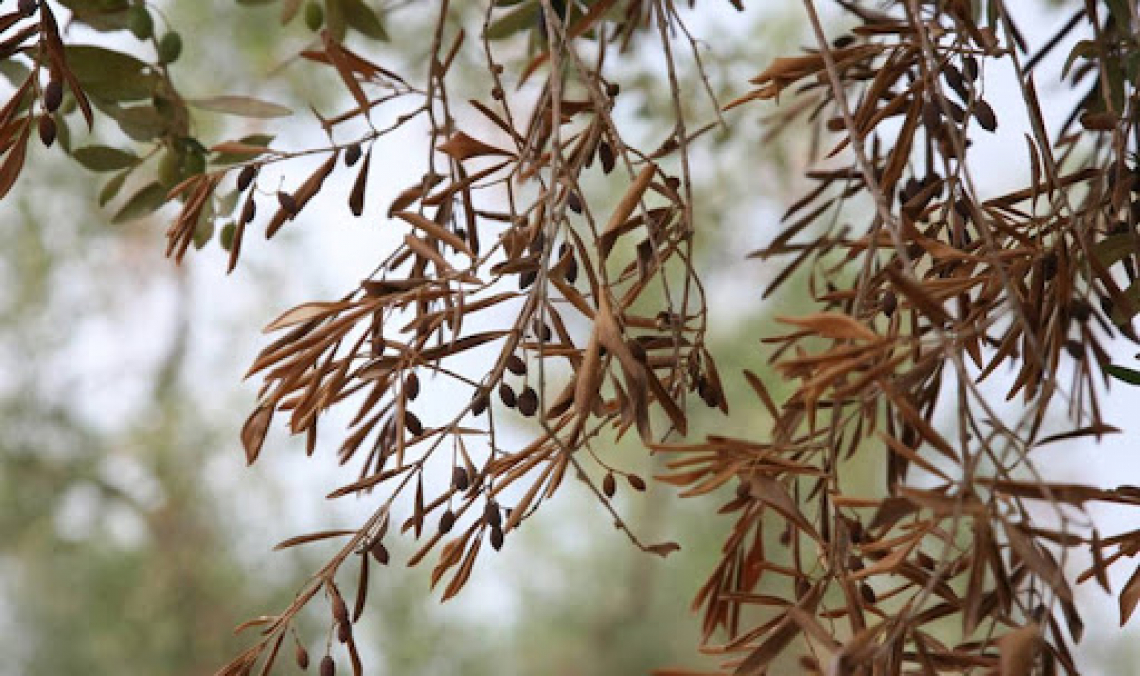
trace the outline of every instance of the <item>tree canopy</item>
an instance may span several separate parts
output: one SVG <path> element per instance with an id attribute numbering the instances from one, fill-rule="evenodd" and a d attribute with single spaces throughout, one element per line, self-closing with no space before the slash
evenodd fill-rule
<path id="1" fill-rule="evenodd" d="M 1140 488 L 1052 481 L 1042 471 L 1041 448 L 1118 433 L 1099 406 L 1106 388 L 1140 385 L 1140 370 L 1113 361 L 1113 343 L 1136 340 L 1140 203 L 1137 7 L 1113 0 L 1059 6 L 1070 18 L 1054 30 L 1029 32 L 1034 12 L 997 1 L 801 2 L 808 45 L 754 68 L 751 80 L 715 72 L 695 17 L 744 10 L 740 0 L 497 0 L 484 3 L 238 0 L 285 27 L 303 22 L 312 38 L 295 56 L 322 85 L 308 101 L 278 101 L 270 93 L 211 91 L 178 78 L 183 50 L 207 47 L 222 25 L 174 26 L 157 5 L 128 0 L 20 0 L 0 8 L 1 70 L 13 89 L 0 114 L 0 200 L 15 186 L 35 144 L 58 149 L 103 180 L 97 201 L 119 221 L 166 218 L 166 255 L 179 264 L 207 245 L 227 251 L 226 273 L 317 205 L 376 222 L 394 234 L 369 277 L 337 298 L 312 300 L 266 320 L 271 339 L 248 369 L 262 387 L 239 436 L 249 464 L 260 460 L 274 425 L 302 437 L 311 456 L 320 440 L 336 439 L 335 461 L 355 474 L 328 498 L 365 497 L 375 509 L 355 527 L 299 534 L 278 548 L 333 542 L 336 546 L 291 602 L 241 625 L 250 642 L 218 675 L 270 673 L 285 655 L 328 674 L 365 671 L 352 629 L 368 607 L 369 577 L 390 562 L 393 539 L 415 541 L 408 565 L 426 564 L 442 601 L 462 591 L 475 566 L 524 527 L 545 529 L 539 507 L 577 481 L 636 549 L 664 559 L 685 543 L 647 540 L 625 519 L 615 495 L 644 492 L 651 481 L 677 487 L 682 497 L 716 495 L 726 521 L 722 553 L 693 602 L 702 616 L 703 650 L 717 657 L 722 674 L 763 674 L 793 667 L 807 673 L 1080 673 L 1070 649 L 1084 633 L 1077 584 L 1093 582 L 1116 595 L 1122 625 L 1140 602 L 1140 568 L 1114 588 L 1108 577 L 1140 552 L 1140 531 L 1103 532 L 1090 505 L 1137 506 Z M 718 311 L 696 248 L 715 227 L 693 187 L 734 131 L 759 119 L 769 136 L 799 135 L 788 149 L 805 187 L 767 227 L 775 236 L 751 257 L 774 272 L 755 300 L 800 280 L 811 297 L 758 334 L 770 371 L 721 372 L 710 337 L 710 316 Z M 1020 139 L 1009 188 L 982 185 L 976 175 L 988 147 L 1011 126 Z M 763 433 L 740 437 L 690 427 L 697 408 L 769 423 Z M 298 617 L 305 607 L 321 607 L 328 639 L 323 654 L 309 657 Z M 632 439 L 663 464 L 652 477 L 622 467 L 612 449 Z M 315 141 L 308 147 L 278 147 L 274 120 L 305 115 Z M 409 36 L 419 59 L 385 60 L 383 42 Z M 378 186 L 371 178 L 381 164 L 398 168 L 399 186 Z M 331 85 L 347 93 L 348 108 L 325 111 Z M 348 194 L 329 196 L 330 176 L 350 176 Z M 721 167 L 745 184 L 756 179 L 747 166 Z M 637 105 L 668 122 L 647 131 Z M 731 398 L 729 380 L 740 376 L 751 391 Z M 254 122 L 240 127 L 210 122 L 219 114 Z"/>

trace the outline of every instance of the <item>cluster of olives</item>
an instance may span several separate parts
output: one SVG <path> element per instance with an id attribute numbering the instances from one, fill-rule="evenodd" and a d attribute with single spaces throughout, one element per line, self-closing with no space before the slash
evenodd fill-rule
<path id="1" fill-rule="evenodd" d="M 149 10 L 143 3 L 138 3 L 131 6 L 127 11 L 126 26 L 134 36 L 140 40 L 149 40 L 154 39 L 154 22 Z M 159 63 L 165 65 L 173 63 L 180 57 L 183 47 L 181 35 L 175 31 L 169 31 L 156 40 L 156 51 Z"/>

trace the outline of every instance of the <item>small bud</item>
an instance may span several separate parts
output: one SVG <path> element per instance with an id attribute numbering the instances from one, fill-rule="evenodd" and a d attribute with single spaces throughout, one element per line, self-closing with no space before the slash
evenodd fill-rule
<path id="1" fill-rule="evenodd" d="M 320 676 L 335 676 L 336 668 L 335 662 L 330 655 L 326 655 L 322 659 L 320 666 Z"/>
<path id="2" fill-rule="evenodd" d="M 923 123 L 927 131 L 932 134 L 937 132 L 941 125 L 941 111 L 938 106 L 934 101 L 928 101 L 923 105 L 922 114 Z"/>
<path id="3" fill-rule="evenodd" d="M 278 201 L 281 207 L 292 216 L 298 214 L 298 206 L 294 197 L 290 194 L 280 190 L 277 194 Z"/>
<path id="4" fill-rule="evenodd" d="M 937 561 L 928 554 L 922 551 L 918 551 L 916 555 L 917 563 L 923 568 L 927 570 L 934 570 L 937 566 Z"/>
<path id="5" fill-rule="evenodd" d="M 499 395 L 503 404 L 509 408 L 515 408 L 517 404 L 517 399 L 514 391 L 507 383 L 502 383 L 499 388 Z"/>
<path id="6" fill-rule="evenodd" d="M 343 599 L 338 594 L 337 596 L 333 596 L 331 604 L 332 615 L 337 622 L 344 623 L 348 622 L 349 619 L 347 607 Z"/>
<path id="7" fill-rule="evenodd" d="M 497 524 L 491 527 L 490 540 L 491 546 L 497 551 L 501 550 L 504 540 L 504 534 L 502 530 Z"/>
<path id="8" fill-rule="evenodd" d="M 298 643 L 295 650 L 295 660 L 299 668 L 303 670 L 307 670 L 309 663 L 309 656 L 306 649 Z"/>
<path id="9" fill-rule="evenodd" d="M 414 436 L 412 437 L 418 437 L 423 434 L 424 430 L 422 423 L 414 413 L 410 411 L 405 411 L 404 418 L 405 426 L 408 432 Z"/>
<path id="10" fill-rule="evenodd" d="M 642 478 L 635 474 L 627 474 L 627 480 L 631 487 L 637 491 L 641 492 L 646 490 L 646 484 Z"/>
<path id="11" fill-rule="evenodd" d="M 484 519 L 490 526 L 499 526 L 501 523 L 501 512 L 497 503 L 493 500 L 489 500 L 485 506 L 484 515 Z"/>
<path id="12" fill-rule="evenodd" d="M 967 55 L 962 58 L 963 72 L 967 79 L 974 81 L 979 77 L 979 64 L 975 57 Z"/>
<path id="13" fill-rule="evenodd" d="M 896 294 L 891 291 L 887 291 L 883 296 L 881 303 L 882 311 L 887 317 L 891 317 L 897 309 L 898 301 Z"/>
<path id="14" fill-rule="evenodd" d="M 963 197 L 954 203 L 953 207 L 955 212 L 963 219 L 963 221 L 969 222 L 972 217 L 972 207 L 970 202 L 967 198 Z"/>
<path id="15" fill-rule="evenodd" d="M 566 267 L 564 277 L 566 281 L 571 284 L 574 284 L 578 275 L 578 265 L 575 258 L 571 257 Z"/>
<path id="16" fill-rule="evenodd" d="M 512 373 L 516 375 L 525 375 L 527 371 L 527 367 L 525 361 L 517 355 L 511 354 L 506 361 L 506 368 Z"/>
<path id="17" fill-rule="evenodd" d="M 454 525 L 456 518 L 454 513 L 448 508 L 441 516 L 439 524 L 439 532 L 445 534 L 449 532 Z"/>
<path id="18" fill-rule="evenodd" d="M 710 408 L 718 408 L 720 404 L 720 395 L 716 389 L 711 384 L 706 382 L 699 392 L 699 394 L 706 405 Z"/>
<path id="19" fill-rule="evenodd" d="M 247 165 L 240 171 L 237 181 L 237 187 L 240 192 L 244 192 L 252 183 L 256 176 L 257 172 L 257 167 L 254 165 Z"/>
<path id="20" fill-rule="evenodd" d="M 962 74 L 956 67 L 948 63 L 943 66 L 942 75 L 947 83 L 958 95 L 964 101 L 969 100 L 970 94 L 968 89 L 965 84 L 965 80 Z"/>
<path id="21" fill-rule="evenodd" d="M 48 82 L 43 91 L 43 104 L 46 111 L 52 113 L 59 109 L 63 98 L 63 83 L 59 80 L 53 79 Z"/>
<path id="22" fill-rule="evenodd" d="M 232 221 L 227 221 L 220 230 L 219 242 L 222 248 L 226 251 L 231 251 L 232 249 L 236 233 L 236 224 Z"/>
<path id="23" fill-rule="evenodd" d="M 612 498 L 616 492 L 616 480 L 611 471 L 605 475 L 602 484 L 602 491 L 607 498 Z"/>
<path id="24" fill-rule="evenodd" d="M 382 565 L 387 565 L 390 559 L 390 556 L 388 551 L 381 541 L 376 541 L 370 548 L 370 552 L 378 563 Z"/>
<path id="25" fill-rule="evenodd" d="M 154 23 L 151 16 L 145 5 L 139 4 L 130 7 L 127 14 L 127 26 L 131 33 L 139 40 L 148 40 L 153 34 Z"/>
<path id="26" fill-rule="evenodd" d="M 324 10 L 320 3 L 311 0 L 306 5 L 304 12 L 304 20 L 307 28 L 314 32 L 320 29 L 324 21 Z"/>
<path id="27" fill-rule="evenodd" d="M 998 125 L 996 115 L 991 106 L 985 101 L 980 99 L 975 102 L 974 115 L 981 127 L 987 131 L 994 132 Z"/>
<path id="28" fill-rule="evenodd" d="M 524 416 L 528 417 L 532 416 L 537 412 L 538 404 L 537 392 L 532 387 L 528 387 L 519 395 L 517 403 L 519 412 Z"/>
<path id="29" fill-rule="evenodd" d="M 44 114 L 39 117 L 38 126 L 38 130 L 41 141 L 45 147 L 51 147 L 56 139 L 57 133 L 57 128 L 54 120 L 50 114 Z"/>
<path id="30" fill-rule="evenodd" d="M 256 205 L 251 195 L 250 199 L 246 200 L 240 219 L 241 223 L 246 224 L 251 223 L 256 214 Z"/>
<path id="31" fill-rule="evenodd" d="M 346 166 L 350 167 L 356 164 L 359 160 L 362 154 L 362 150 L 359 143 L 355 143 L 347 147 L 344 158 Z"/>
<path id="32" fill-rule="evenodd" d="M 206 159 L 203 153 L 195 151 L 190 151 L 183 156 L 180 169 L 183 176 L 190 176 L 204 173 L 206 166 Z"/>
<path id="33" fill-rule="evenodd" d="M 420 382 L 417 375 L 413 372 L 405 377 L 404 390 L 405 396 L 409 399 L 413 400 L 418 397 L 420 390 Z"/>
<path id="34" fill-rule="evenodd" d="M 599 144 L 598 153 L 604 173 L 609 174 L 613 169 L 615 165 L 615 157 L 612 147 L 606 142 L 604 141 Z"/>
<path id="35" fill-rule="evenodd" d="M 1069 308 L 1069 313 L 1073 318 L 1082 323 L 1088 322 L 1092 315 L 1092 308 L 1083 300 L 1077 299 L 1072 302 Z"/>
<path id="36" fill-rule="evenodd" d="M 612 98 L 616 97 L 620 92 L 620 86 L 616 83 L 608 83 L 606 87 L 606 92 L 609 97 Z"/>
<path id="37" fill-rule="evenodd" d="M 1042 275 L 1046 281 L 1053 279 L 1055 277 L 1058 270 L 1058 258 L 1056 252 L 1050 251 L 1042 258 Z"/>
<path id="38" fill-rule="evenodd" d="M 482 414 L 486 409 L 488 405 L 488 399 L 486 395 L 478 392 L 474 399 L 471 408 L 472 415 L 478 416 Z"/>
<path id="39" fill-rule="evenodd" d="M 470 480 L 466 469 L 462 467 L 455 467 L 453 470 L 452 484 L 455 489 L 459 491 L 466 491 L 470 486 Z"/>
<path id="40" fill-rule="evenodd" d="M 347 622 L 339 622 L 337 626 L 337 635 L 338 639 L 342 644 L 348 642 L 351 637 L 351 625 Z"/>
<path id="41" fill-rule="evenodd" d="M 166 65 L 171 64 L 177 61 L 182 51 L 183 46 L 182 39 L 179 33 L 172 31 L 163 36 L 160 40 L 157 47 L 157 54 L 160 63 Z"/>
<path id="42" fill-rule="evenodd" d="M 19 0 L 17 7 L 19 13 L 26 17 L 32 16 L 38 9 L 38 0 Z"/>

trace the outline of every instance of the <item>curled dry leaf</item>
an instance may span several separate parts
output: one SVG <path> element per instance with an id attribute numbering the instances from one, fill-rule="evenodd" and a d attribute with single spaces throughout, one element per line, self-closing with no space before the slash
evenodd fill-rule
<path id="1" fill-rule="evenodd" d="M 478 157 L 501 155 L 512 155 L 511 152 L 495 147 L 474 138 L 459 130 L 444 143 L 438 146 L 437 150 L 446 154 L 456 160 L 461 161 Z"/>
<path id="2" fill-rule="evenodd" d="M 854 340 L 873 341 L 879 337 L 864 324 L 848 316 L 834 313 L 818 313 L 818 314 L 796 317 L 777 317 L 778 321 L 800 327 L 820 336 L 837 340 Z"/>
<path id="3" fill-rule="evenodd" d="M 1041 626 L 1031 623 L 1005 634 L 999 641 L 1000 655 L 1000 676 L 1030 676 L 1034 670 L 1034 664 L 1040 649 Z"/>

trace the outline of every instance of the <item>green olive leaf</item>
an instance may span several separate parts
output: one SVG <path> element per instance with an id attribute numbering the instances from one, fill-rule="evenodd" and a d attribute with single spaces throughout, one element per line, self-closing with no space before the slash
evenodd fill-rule
<path id="1" fill-rule="evenodd" d="M 235 95 L 223 95 L 211 97 L 186 100 L 188 104 L 196 108 L 213 112 L 251 118 L 265 119 L 288 116 L 292 114 L 292 110 L 284 106 L 252 97 Z"/>
<path id="2" fill-rule="evenodd" d="M 121 208 L 112 219 L 112 223 L 119 224 L 151 214 L 166 202 L 167 190 L 156 181 L 147 185 L 134 194 Z"/>
<path id="3" fill-rule="evenodd" d="M 162 80 L 148 64 L 128 54 L 92 45 L 67 45 L 65 51 L 68 65 L 86 94 L 94 98 L 115 102 L 140 100 L 152 98 Z"/>
<path id="4" fill-rule="evenodd" d="M 1104 372 L 1118 380 L 1134 385 L 1140 385 L 1140 371 L 1116 365 L 1109 364 L 1104 367 Z"/>
<path id="5" fill-rule="evenodd" d="M 97 172 L 108 172 L 117 171 L 135 166 L 139 163 L 140 158 L 130 151 L 99 145 L 94 145 L 76 149 L 72 155 L 79 163 L 89 170 Z"/>

